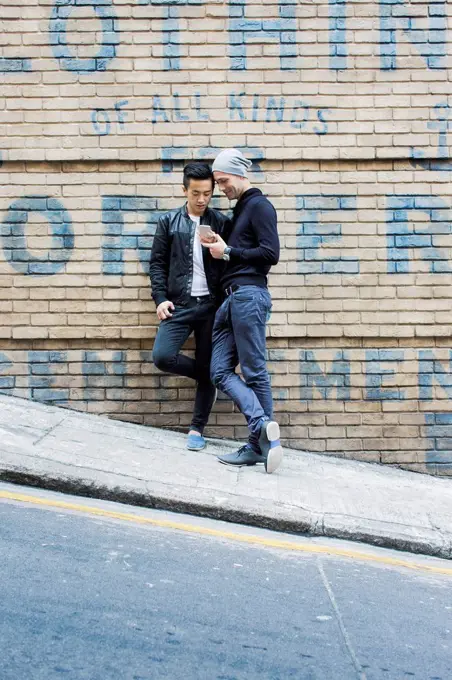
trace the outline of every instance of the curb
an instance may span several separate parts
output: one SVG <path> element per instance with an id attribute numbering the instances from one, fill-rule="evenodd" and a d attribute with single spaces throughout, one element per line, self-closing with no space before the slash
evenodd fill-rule
<path id="1" fill-rule="evenodd" d="M 200 499 L 188 498 L 186 487 L 170 486 L 150 489 L 148 484 L 132 477 L 128 478 L 110 473 L 96 473 L 107 478 L 104 482 L 70 474 L 56 475 L 51 471 L 32 471 L 16 466 L 7 466 L 0 464 L 0 481 L 34 487 L 84 497 L 110 501 L 142 507 L 182 513 L 288 533 L 313 537 L 325 537 L 365 543 L 375 546 L 448 559 L 452 559 L 452 534 L 444 535 L 437 530 L 362 519 L 343 515 L 316 514 L 279 503 L 272 506 L 272 514 L 263 514 L 261 508 L 251 499 L 235 496 L 215 497 L 203 490 L 197 490 Z"/>

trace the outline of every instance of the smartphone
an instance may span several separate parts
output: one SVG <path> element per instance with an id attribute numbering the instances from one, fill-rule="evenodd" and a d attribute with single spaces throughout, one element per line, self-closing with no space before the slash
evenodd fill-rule
<path id="1" fill-rule="evenodd" d="M 214 239 L 214 232 L 212 232 L 211 227 L 207 225 L 199 225 L 198 228 L 199 233 L 201 238 L 207 241 L 213 241 Z"/>

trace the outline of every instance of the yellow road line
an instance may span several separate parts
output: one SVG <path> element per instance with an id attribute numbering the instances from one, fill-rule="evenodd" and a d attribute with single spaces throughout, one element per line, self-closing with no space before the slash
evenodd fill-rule
<path id="1" fill-rule="evenodd" d="M 248 544 L 312 554 L 324 554 L 378 563 L 386 565 L 408 568 L 408 569 L 452 576 L 452 568 L 439 567 L 386 556 L 374 555 L 352 550 L 293 542 L 225 531 L 201 526 L 166 520 L 161 520 L 133 514 L 111 511 L 84 505 L 53 500 L 4 491 L 0 491 L 0 499 L 22 502 L 47 507 L 67 510 L 140 524 L 175 530 L 239 542 Z"/>

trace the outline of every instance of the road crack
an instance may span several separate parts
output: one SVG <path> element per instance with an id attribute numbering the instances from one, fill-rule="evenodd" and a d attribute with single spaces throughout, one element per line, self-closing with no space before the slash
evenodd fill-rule
<path id="1" fill-rule="evenodd" d="M 344 623 L 332 588 L 327 578 L 320 560 L 317 560 L 317 567 L 323 583 L 336 616 L 341 633 L 346 647 L 357 673 L 359 680 L 367 680 L 367 677 L 354 649 Z"/>

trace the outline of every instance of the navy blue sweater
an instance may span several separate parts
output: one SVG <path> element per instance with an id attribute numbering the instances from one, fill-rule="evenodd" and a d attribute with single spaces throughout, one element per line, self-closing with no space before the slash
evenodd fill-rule
<path id="1" fill-rule="evenodd" d="M 277 217 L 275 209 L 268 199 L 256 188 L 252 188 L 243 193 L 233 210 L 233 217 L 226 244 L 231 247 L 230 258 L 221 281 L 221 286 L 225 289 L 233 284 L 244 285 L 255 285 L 263 287 L 267 287 L 267 275 L 272 265 L 278 264 L 280 250 L 279 239 L 277 231 Z"/>

